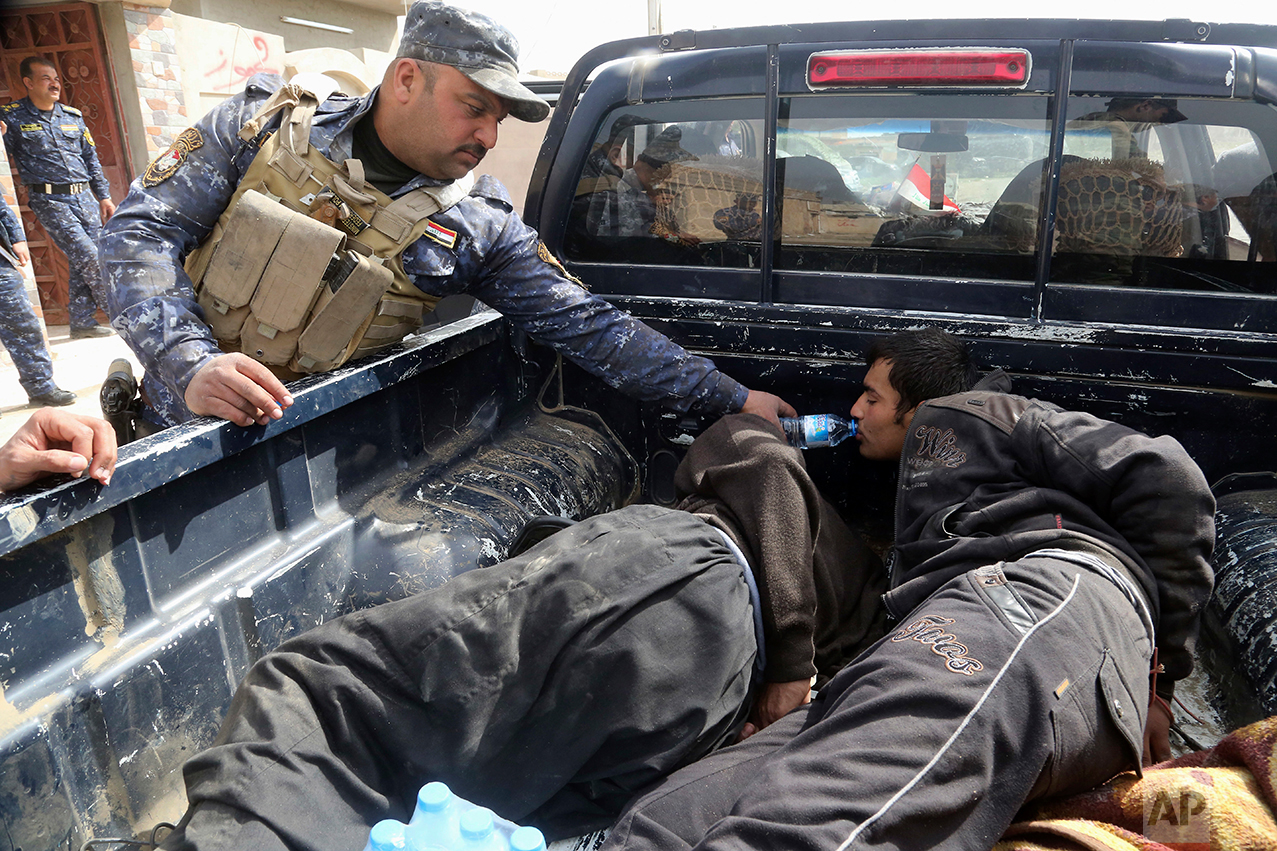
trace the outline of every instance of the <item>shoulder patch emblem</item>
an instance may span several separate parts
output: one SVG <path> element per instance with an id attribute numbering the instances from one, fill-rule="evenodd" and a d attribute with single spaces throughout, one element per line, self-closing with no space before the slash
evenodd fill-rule
<path id="1" fill-rule="evenodd" d="M 82 116 L 82 112 L 77 108 L 63 104 L 62 107 L 63 111 L 76 116 Z"/>
<path id="2" fill-rule="evenodd" d="M 168 150 L 149 164 L 142 178 L 143 186 L 153 187 L 166 180 L 175 174 L 190 152 L 202 147 L 203 141 L 198 129 L 192 127 L 183 131 L 174 141 Z"/>
<path id="3" fill-rule="evenodd" d="M 457 232 L 444 227 L 431 220 L 427 220 L 426 228 L 424 235 L 444 246 L 450 249 L 455 248 L 458 236 Z"/>
<path id="4" fill-rule="evenodd" d="M 0 106 L 0 111 L 7 112 L 13 111 L 18 108 L 20 104 L 16 101 L 14 101 Z"/>
<path id="5" fill-rule="evenodd" d="M 538 256 L 542 261 L 556 269 L 558 273 L 570 281 L 588 290 L 588 287 L 580 279 L 568 272 L 561 262 L 557 259 L 543 242 L 539 242 L 537 252 Z"/>
<path id="6" fill-rule="evenodd" d="M 83 131 L 83 137 L 91 146 L 96 147 L 95 142 L 88 128 L 84 126 Z"/>

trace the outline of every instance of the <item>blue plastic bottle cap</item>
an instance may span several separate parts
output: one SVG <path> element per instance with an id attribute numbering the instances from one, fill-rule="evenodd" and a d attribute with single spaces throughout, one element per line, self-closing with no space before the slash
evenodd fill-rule
<path id="1" fill-rule="evenodd" d="M 420 790 L 418 796 L 418 808 L 430 812 L 438 812 L 445 808 L 452 796 L 450 789 L 445 783 L 434 781 L 423 786 Z"/>
<path id="2" fill-rule="evenodd" d="M 394 818 L 380 821 L 370 830 L 368 847 L 374 851 L 388 851 L 405 848 L 404 833 L 405 825 Z"/>
<path id="3" fill-rule="evenodd" d="M 513 831 L 509 839 L 510 851 L 545 851 L 546 845 L 543 834 L 537 828 L 529 826 L 522 826 Z"/>
<path id="4" fill-rule="evenodd" d="M 493 814 L 490 810 L 480 807 L 475 807 L 464 813 L 460 819 L 460 832 L 463 840 L 475 841 L 486 839 L 494 830 Z"/>

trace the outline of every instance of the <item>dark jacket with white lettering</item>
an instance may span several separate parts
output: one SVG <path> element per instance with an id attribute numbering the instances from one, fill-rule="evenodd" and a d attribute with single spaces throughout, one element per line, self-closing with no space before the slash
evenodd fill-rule
<path id="1" fill-rule="evenodd" d="M 892 590 L 883 596 L 893 616 L 902 617 L 948 581 L 975 567 L 1017 558 L 1046 547 L 1100 550 L 1116 556 L 1152 603 L 1160 661 L 1166 668 L 1157 688 L 1165 697 L 1190 670 L 1199 614 L 1213 587 L 1213 574 L 1209 562 L 1214 540 L 1214 500 L 1202 473 L 1178 442 L 1166 436 L 1155 438 L 1085 413 L 1064 411 L 1051 404 L 984 389 L 923 402 L 911 422 L 902 454 L 896 508 L 896 543 L 889 560 Z"/>

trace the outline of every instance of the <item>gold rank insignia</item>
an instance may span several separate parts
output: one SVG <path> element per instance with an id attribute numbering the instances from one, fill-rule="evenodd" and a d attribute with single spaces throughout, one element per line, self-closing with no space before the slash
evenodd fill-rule
<path id="1" fill-rule="evenodd" d="M 20 124 L 20 130 L 25 132 L 32 131 L 41 131 L 42 129 L 41 125 L 37 123 L 31 124 Z"/>
<path id="2" fill-rule="evenodd" d="M 202 147 L 203 141 L 198 129 L 192 127 L 183 131 L 174 141 L 166 152 L 158 157 L 148 165 L 142 180 L 144 186 L 153 187 L 166 180 L 175 174 L 190 152 Z"/>
<path id="3" fill-rule="evenodd" d="M 543 242 L 539 242 L 537 252 L 540 259 L 544 262 L 554 267 L 562 276 L 586 289 L 589 289 L 580 279 L 568 272 L 561 262 L 557 259 Z"/>
<path id="4" fill-rule="evenodd" d="M 353 236 L 357 236 L 370 225 L 355 211 L 347 206 L 347 215 L 342 216 L 337 220 L 341 227 L 348 233 Z"/>

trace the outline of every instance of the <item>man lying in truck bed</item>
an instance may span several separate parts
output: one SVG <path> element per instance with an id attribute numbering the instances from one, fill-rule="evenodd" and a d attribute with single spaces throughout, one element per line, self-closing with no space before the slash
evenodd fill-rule
<path id="1" fill-rule="evenodd" d="M 164 848 L 340 849 L 361 847 L 372 824 L 386 817 L 408 820 L 418 788 L 427 780 L 444 780 L 458 794 L 560 837 L 611 824 L 629 799 L 672 771 L 779 718 L 885 632 L 879 599 L 886 582 L 879 558 L 849 531 L 809 478 L 800 452 L 784 443 L 779 430 L 757 415 L 739 414 L 717 421 L 691 448 L 676 477 L 686 498 L 677 509 L 638 504 L 584 520 L 504 563 L 462 574 L 438 589 L 339 618 L 284 644 L 254 665 L 240 686 L 215 745 L 185 765 L 189 809 Z M 966 370 L 956 370 L 954 387 L 965 386 Z"/>
<path id="2" fill-rule="evenodd" d="M 870 353 L 864 393 L 853 409 L 862 456 L 901 462 L 887 608 L 900 627 L 838 673 L 813 702 L 744 742 L 678 772 L 628 810 L 604 848 L 811 848 L 990 849 L 1026 801 L 1082 791 L 1140 763 L 1143 733 L 1145 764 L 1167 758 L 1172 685 L 1190 672 L 1199 611 L 1211 592 L 1214 500 L 1198 467 L 1171 437 L 1152 438 L 1111 422 L 990 389 L 1005 384 L 991 375 L 972 392 L 927 400 L 915 390 L 944 350 L 938 333 L 898 335 Z M 1164 671 L 1150 696 L 1149 667 Z"/>
<path id="3" fill-rule="evenodd" d="M 904 456 L 887 611 L 906 625 L 855 659 L 881 633 L 877 595 L 886 579 L 811 484 L 799 456 L 762 420 L 747 416 L 723 419 L 695 442 L 677 475 L 685 511 L 637 505 L 582 521 L 515 559 L 459 577 L 438 590 L 339 619 L 282 646 L 255 666 L 241 686 L 216 745 L 185 767 L 190 808 L 164 848 L 357 848 L 371 823 L 408 814 L 420 783 L 443 778 L 458 794 L 561 837 L 609 822 L 632 794 L 738 738 L 749 712 L 752 668 L 763 672 L 751 719 L 762 733 L 677 774 L 625 816 L 613 842 L 644 847 L 725 835 L 768 848 L 758 829 L 841 842 L 901 831 L 897 847 L 990 847 L 1025 799 L 1084 789 L 1139 761 L 1155 635 L 1171 681 L 1187 674 L 1198 607 L 1209 592 L 1213 502 L 1198 470 L 1174 441 L 991 390 L 949 395 L 972 384 L 973 370 L 960 343 L 940 331 L 899 334 L 871 350 L 864 393 L 852 410 L 863 455 L 878 460 Z M 814 705 L 766 726 L 808 699 L 809 671 L 831 678 Z M 1157 700 L 1151 752 L 1161 757 L 1169 717 Z M 732 806 L 756 808 L 758 821 L 731 818 Z M 982 387 L 1005 383 L 999 372 Z M 899 753 L 888 768 L 880 754 Z"/>

